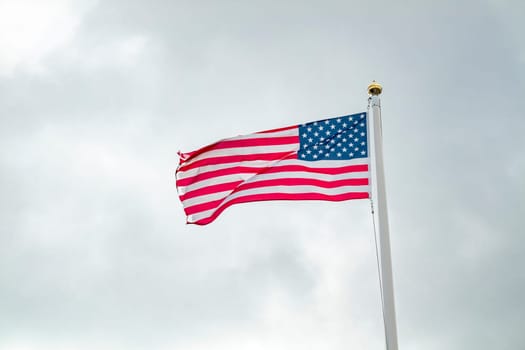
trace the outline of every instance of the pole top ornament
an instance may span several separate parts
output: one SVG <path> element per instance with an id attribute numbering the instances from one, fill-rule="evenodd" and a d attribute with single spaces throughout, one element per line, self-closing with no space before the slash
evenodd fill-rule
<path id="1" fill-rule="evenodd" d="M 381 94 L 382 92 L 382 86 L 374 80 L 373 81 L 368 87 L 368 94 L 376 96 Z"/>

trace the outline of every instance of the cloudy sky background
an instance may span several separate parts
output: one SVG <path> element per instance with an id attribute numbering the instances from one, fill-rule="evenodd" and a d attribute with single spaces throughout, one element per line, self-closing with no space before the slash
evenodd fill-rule
<path id="1" fill-rule="evenodd" d="M 519 0 L 463 1 L 274 1 L 0 0 L 0 350 L 89 349 L 255 349 L 384 349 L 384 344 L 371 217 L 368 201 L 256 203 L 229 208 L 215 223 L 205 227 L 186 225 L 174 184 L 178 150 L 189 151 L 221 138 L 366 110 L 366 87 L 373 78 L 384 84 L 382 99 L 386 173 L 400 349 L 520 349 L 525 342 L 524 264 L 525 166 L 525 97 L 525 4 Z"/>

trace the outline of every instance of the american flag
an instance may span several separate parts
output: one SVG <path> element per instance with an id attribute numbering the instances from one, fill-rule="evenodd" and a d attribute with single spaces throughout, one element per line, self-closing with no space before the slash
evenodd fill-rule
<path id="1" fill-rule="evenodd" d="M 343 116 L 225 139 L 189 153 L 180 153 L 180 163 L 176 173 L 176 183 L 180 199 L 187 217 L 187 223 L 205 225 L 215 220 L 225 209 L 234 204 L 257 201 L 278 200 L 315 200 L 336 201 L 369 198 L 369 167 L 367 125 L 367 114 L 363 113 Z"/>

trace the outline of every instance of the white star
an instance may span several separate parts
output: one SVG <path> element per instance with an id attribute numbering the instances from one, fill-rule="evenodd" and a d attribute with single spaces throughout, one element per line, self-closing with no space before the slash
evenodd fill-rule
<path id="1" fill-rule="evenodd" d="M 364 127 L 365 125 L 366 124 L 363 123 L 359 124 L 361 127 Z"/>
<path id="2" fill-rule="evenodd" d="M 361 136 L 364 136 L 367 135 L 363 132 L 360 133 Z"/>
<path id="3" fill-rule="evenodd" d="M 328 124 L 326 125 L 330 124 L 330 121 L 329 120 L 325 120 L 325 124 Z"/>
<path id="4" fill-rule="evenodd" d="M 304 158 L 307 156 L 305 154 L 301 154 L 301 157 Z"/>
<path id="5" fill-rule="evenodd" d="M 359 149 L 360 148 L 356 147 L 355 146 L 354 151 L 358 152 L 356 151 L 359 151 Z"/>
<path id="6" fill-rule="evenodd" d="M 310 128 L 309 126 L 307 129 L 308 132 L 311 132 L 312 130 L 311 126 Z"/>
<path id="7" fill-rule="evenodd" d="M 329 145 L 325 145 L 325 149 L 329 149 L 331 147 Z"/>
<path id="8" fill-rule="evenodd" d="M 343 155 L 339 152 L 338 154 L 337 152 L 337 156 L 340 157 Z"/>
<path id="9" fill-rule="evenodd" d="M 343 138 L 342 142 L 343 140 L 343 142 L 347 142 L 347 138 Z"/>
<path id="10" fill-rule="evenodd" d="M 305 133 L 303 133 L 302 137 L 305 138 L 307 137 L 307 134 Z"/>
<path id="11" fill-rule="evenodd" d="M 349 121 L 353 121 L 353 117 L 349 117 L 348 119 Z"/>
<path id="12" fill-rule="evenodd" d="M 360 118 L 362 119 L 366 116 L 364 114 L 361 114 Z"/>
<path id="13" fill-rule="evenodd" d="M 330 142 L 331 144 L 335 144 L 335 140 L 332 139 Z"/>
<path id="14" fill-rule="evenodd" d="M 347 152 L 347 148 L 345 147 L 343 147 L 342 150 L 343 152 Z"/>
<path id="15" fill-rule="evenodd" d="M 348 126 L 346 125 L 348 124 L 344 123 L 342 124 L 343 128 L 346 128 Z"/>
<path id="16" fill-rule="evenodd" d="M 315 126 L 317 126 L 318 125 L 317 121 L 312 124 Z"/>
<path id="17" fill-rule="evenodd" d="M 314 154 L 313 157 L 315 159 L 319 158 L 318 157 L 317 154 Z"/>
<path id="18" fill-rule="evenodd" d="M 362 143 L 361 141 L 361 146 L 364 146 L 365 144 L 364 140 Z"/>
<path id="19" fill-rule="evenodd" d="M 349 147 L 353 147 L 355 145 L 353 143 L 349 143 Z"/>
<path id="20" fill-rule="evenodd" d="M 343 136 L 341 134 L 337 134 L 337 138 L 341 138 Z"/>
<path id="21" fill-rule="evenodd" d="M 323 126 L 319 126 L 318 130 L 321 131 L 325 128 Z"/>
<path id="22" fill-rule="evenodd" d="M 341 118 L 337 118 L 336 122 L 337 120 L 337 123 L 340 123 L 341 122 Z"/>
<path id="23" fill-rule="evenodd" d="M 350 152 L 352 153 L 349 153 L 349 156 L 352 157 L 354 156 L 354 153 Z"/>
<path id="24" fill-rule="evenodd" d="M 307 154 L 311 154 L 311 150 L 307 150 L 306 152 Z"/>
<path id="25" fill-rule="evenodd" d="M 326 131 L 325 133 L 328 137 L 331 133 L 330 131 Z"/>
<path id="26" fill-rule="evenodd" d="M 318 132 L 315 132 L 314 135 L 315 136 L 317 137 L 319 134 Z"/>
<path id="27" fill-rule="evenodd" d="M 365 151 L 361 151 L 361 155 L 365 155 L 366 152 Z"/>
<path id="28" fill-rule="evenodd" d="M 321 154 L 324 152 L 322 149 L 321 150 L 320 149 L 318 153 Z"/>
<path id="29" fill-rule="evenodd" d="M 338 143 L 337 146 L 340 147 L 343 145 L 340 143 Z"/>
<path id="30" fill-rule="evenodd" d="M 313 142 L 313 138 L 310 137 L 308 140 L 308 142 L 312 143 Z"/>
<path id="31" fill-rule="evenodd" d="M 314 145 L 313 147 L 316 151 L 318 149 L 318 145 Z"/>
<path id="32" fill-rule="evenodd" d="M 329 157 L 329 155 L 331 154 L 327 153 L 326 152 L 325 157 Z"/>
<path id="33" fill-rule="evenodd" d="M 335 129 L 336 127 L 336 126 L 332 124 L 330 127 L 331 129 Z"/>
<path id="34" fill-rule="evenodd" d="M 326 139 L 324 137 L 320 137 L 320 141 L 322 142 Z"/>

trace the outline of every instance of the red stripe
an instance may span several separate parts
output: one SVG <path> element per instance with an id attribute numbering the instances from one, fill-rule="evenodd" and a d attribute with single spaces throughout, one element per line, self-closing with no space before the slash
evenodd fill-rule
<path id="1" fill-rule="evenodd" d="M 274 179 L 257 181 L 243 184 L 235 188 L 229 195 L 250 189 L 274 186 L 298 186 L 307 185 L 316 186 L 322 188 L 335 188 L 343 186 L 364 186 L 368 185 L 368 178 L 339 180 L 333 181 L 324 181 L 316 179 L 298 178 L 291 179 L 289 178 L 284 178 L 282 179 Z M 187 214 L 189 215 L 213 209 L 219 206 L 228 196 L 217 200 L 201 203 L 186 207 L 185 209 Z"/>
<path id="2" fill-rule="evenodd" d="M 199 167 L 210 165 L 224 164 L 231 163 L 236 163 L 248 161 L 262 160 L 267 161 L 273 161 L 285 159 L 296 159 L 296 150 L 291 152 L 280 152 L 270 153 L 252 154 L 240 155 L 222 156 L 209 158 L 198 160 L 192 163 L 185 166 L 184 165 L 179 168 L 179 171 L 184 171 Z"/>
<path id="3" fill-rule="evenodd" d="M 358 172 L 368 172 L 368 164 L 361 164 L 357 165 L 352 165 L 334 168 L 315 168 L 302 165 L 286 165 L 266 167 L 250 167 L 236 166 L 229 168 L 215 170 L 197 174 L 195 176 L 176 180 L 177 186 L 186 186 L 197 182 L 216 177 L 230 175 L 234 174 L 259 173 L 295 172 L 299 172 L 301 171 L 313 173 L 338 175 L 339 174 Z"/>
<path id="4" fill-rule="evenodd" d="M 241 181 L 236 181 L 217 184 L 201 188 L 191 191 L 179 196 L 181 201 L 203 195 L 226 191 L 235 189 L 237 186 L 243 182 L 243 180 L 239 180 Z"/>
<path id="5" fill-rule="evenodd" d="M 312 200 L 335 201 L 341 201 L 357 199 L 364 199 L 369 198 L 369 192 L 353 192 L 337 195 L 325 195 L 317 193 L 286 194 L 282 193 L 259 194 L 253 195 L 248 195 L 243 197 L 239 197 L 219 207 L 210 217 L 199 220 L 195 222 L 187 222 L 191 224 L 204 225 L 212 222 L 227 208 L 235 204 L 258 201 L 281 200 Z"/>
<path id="6" fill-rule="evenodd" d="M 186 186 L 197 182 L 216 177 L 221 176 L 236 174 L 256 173 L 265 168 L 260 167 L 253 167 L 235 166 L 230 168 L 220 169 L 198 174 L 192 177 L 181 179 L 176 179 L 177 186 Z"/>
<path id="7" fill-rule="evenodd" d="M 190 215 L 201 212 L 205 211 L 210 210 L 219 206 L 225 199 L 226 198 L 222 198 L 220 199 L 208 202 L 198 204 L 187 207 L 184 207 L 184 212 L 185 210 L 186 215 Z"/>

